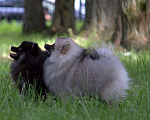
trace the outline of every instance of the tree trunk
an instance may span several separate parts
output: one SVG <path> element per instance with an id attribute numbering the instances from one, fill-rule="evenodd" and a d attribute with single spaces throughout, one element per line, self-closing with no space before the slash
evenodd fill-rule
<path id="1" fill-rule="evenodd" d="M 147 27 L 149 37 L 150 35 L 150 0 L 147 0 L 146 3 L 147 7 L 146 5 L 147 13 Z"/>
<path id="2" fill-rule="evenodd" d="M 100 36 L 104 37 L 105 38 L 106 36 L 110 38 L 112 35 L 115 25 L 115 19 L 117 16 L 117 10 L 118 4 L 117 0 L 86 0 L 86 14 L 84 24 L 82 30 L 83 31 L 89 31 L 88 35 L 92 31 L 96 32 L 95 31 L 100 34 Z"/>
<path id="3" fill-rule="evenodd" d="M 138 50 L 142 49 L 147 47 L 148 38 L 147 40 L 147 31 L 146 14 L 146 1 L 142 0 L 136 0 L 132 1 L 124 0 L 118 0 L 118 11 L 116 21 L 116 25 L 114 33 L 112 37 L 112 41 L 117 45 L 121 45 L 129 50 L 132 48 L 134 48 Z"/>
<path id="4" fill-rule="evenodd" d="M 150 30 L 150 16 L 149 18 L 150 12 L 150 0 L 100 0 L 86 0 L 86 15 L 84 23 L 82 30 L 83 35 L 85 30 L 85 35 L 89 36 L 94 30 L 94 32 L 93 36 L 98 35 L 96 38 L 104 40 L 112 40 L 113 43 L 117 45 L 121 45 L 126 48 L 129 49 L 133 48 L 140 49 L 147 46 L 148 39 L 147 38 L 147 34 Z M 147 12 L 147 17 L 146 15 Z M 94 33 L 96 32 L 97 34 Z"/>
<path id="5" fill-rule="evenodd" d="M 112 41 L 115 45 L 119 46 L 120 44 L 123 45 L 126 41 L 125 37 L 127 34 L 128 27 L 127 22 L 127 17 L 123 10 L 122 6 L 126 3 L 126 0 L 118 0 L 118 5 L 117 9 L 118 7 L 117 13 L 117 17 L 115 19 L 115 28 L 114 32 L 112 36 Z M 126 7 L 125 5 L 124 7 Z"/>
<path id="6" fill-rule="evenodd" d="M 25 10 L 25 14 L 23 28 L 23 32 L 26 33 L 37 32 L 41 32 L 46 29 L 45 23 L 44 12 L 43 14 L 42 0 L 25 0 L 24 6 Z"/>
<path id="7" fill-rule="evenodd" d="M 55 11 L 54 18 L 52 24 L 52 25 L 49 30 L 48 33 L 48 34 L 53 35 L 57 33 L 60 34 L 68 33 L 68 29 L 70 28 L 74 31 L 73 32 L 77 31 L 75 29 L 75 17 L 74 2 L 76 1 L 72 0 L 56 0 L 55 5 Z"/>
<path id="8" fill-rule="evenodd" d="M 82 11 L 81 13 L 82 7 L 81 9 L 82 5 L 82 0 L 80 0 L 79 13 L 79 17 L 80 21 L 82 18 Z"/>

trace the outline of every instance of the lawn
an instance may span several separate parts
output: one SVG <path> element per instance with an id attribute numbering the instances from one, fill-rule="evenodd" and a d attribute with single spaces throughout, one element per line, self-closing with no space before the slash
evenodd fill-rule
<path id="1" fill-rule="evenodd" d="M 126 100 L 120 102 L 116 105 L 109 106 L 105 103 L 100 101 L 98 97 L 90 97 L 86 96 L 81 98 L 77 97 L 68 97 L 66 101 L 58 99 L 57 102 L 49 93 L 47 100 L 44 102 L 40 100 L 35 101 L 33 98 L 25 97 L 20 96 L 12 81 L 11 80 L 9 72 L 9 67 L 12 60 L 9 56 L 11 46 L 18 46 L 23 40 L 37 42 L 42 49 L 45 43 L 49 43 L 50 44 L 54 42 L 57 36 L 53 37 L 44 36 L 43 34 L 37 34 L 23 35 L 21 29 L 23 24 L 14 22 L 10 24 L 3 22 L 0 25 L 0 120 L 18 120 L 22 119 L 27 120 L 45 120 L 49 119 L 53 120 L 68 120 L 73 119 L 80 120 L 84 119 L 85 120 L 141 120 L 150 120 L 150 52 L 146 51 L 141 51 L 137 53 L 132 50 L 131 55 L 127 56 L 124 52 L 120 52 L 116 51 L 116 55 L 117 54 L 127 70 L 131 79 L 132 79 Z M 77 37 L 77 43 L 85 47 L 86 47 L 91 43 L 90 41 L 82 40 L 81 37 Z"/>

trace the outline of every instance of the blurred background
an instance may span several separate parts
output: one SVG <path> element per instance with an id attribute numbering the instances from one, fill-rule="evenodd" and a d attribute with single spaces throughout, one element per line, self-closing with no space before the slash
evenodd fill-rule
<path id="1" fill-rule="evenodd" d="M 46 119 L 63 120 L 70 120 L 75 119 L 80 120 L 106 120 L 150 120 L 150 46 L 150 0 L 0 0 L 0 120 L 40 120 Z M 38 43 L 41 49 L 44 50 L 44 44 L 53 44 L 58 37 L 71 37 L 76 43 L 85 48 L 93 45 L 100 46 L 104 43 L 109 44 L 114 47 L 114 54 L 116 54 L 127 70 L 131 79 L 130 90 L 128 92 L 127 100 L 120 101 L 118 105 L 115 103 L 110 106 L 105 103 L 107 102 L 100 102 L 99 96 L 94 97 L 85 95 L 83 99 L 71 97 L 65 100 L 55 99 L 49 95 L 47 100 L 44 102 L 40 100 L 35 101 L 33 96 L 30 100 L 30 95 L 27 97 L 20 96 L 10 77 L 10 65 L 13 59 L 9 57 L 9 53 L 11 53 L 11 46 L 19 46 L 24 41 L 30 41 Z"/>
<path id="2" fill-rule="evenodd" d="M 49 36 L 49 39 L 53 39 L 53 35 L 58 37 L 61 36 L 74 37 L 80 40 L 81 42 L 81 38 L 87 40 L 111 42 L 116 46 L 120 47 L 124 49 L 130 50 L 133 48 L 139 51 L 142 49 L 148 49 L 150 40 L 149 41 L 150 31 L 150 0 L 0 0 L 0 35 L 1 39 L 0 40 L 4 40 L 4 34 L 7 36 L 6 32 L 12 35 L 12 40 L 14 34 L 20 34 L 28 36 L 27 34 L 32 34 L 39 33 L 44 35 L 42 36 Z M 12 29 L 17 32 L 8 31 Z"/>
<path id="3" fill-rule="evenodd" d="M 23 22 L 22 21 L 24 18 L 25 9 L 24 8 L 24 1 L 26 0 L 0 0 L 0 20 L 2 20 L 7 19 L 8 21 L 15 20 L 19 22 Z M 45 20 L 52 20 L 53 15 L 55 11 L 55 0 L 43 0 L 42 2 L 43 12 L 45 16 Z M 85 0 L 75 0 L 74 6 L 75 8 L 75 17 L 78 19 L 84 19 L 85 17 Z"/>

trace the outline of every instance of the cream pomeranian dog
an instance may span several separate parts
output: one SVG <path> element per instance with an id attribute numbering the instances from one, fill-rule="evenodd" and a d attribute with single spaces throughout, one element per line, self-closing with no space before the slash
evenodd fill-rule
<path id="1" fill-rule="evenodd" d="M 45 83 L 47 86 L 50 92 L 57 96 L 63 97 L 67 95 L 68 96 L 69 95 L 82 96 L 86 94 L 93 95 L 98 95 L 102 98 L 100 99 L 106 101 L 110 101 L 114 100 L 119 101 L 126 96 L 126 91 L 129 87 L 129 80 L 128 74 L 123 65 L 119 60 L 117 56 L 115 56 L 109 48 L 105 48 L 105 47 L 93 49 L 92 48 L 88 49 L 85 49 L 76 44 L 74 41 L 69 38 L 57 38 L 54 44 L 52 45 L 45 44 L 45 49 L 51 52 L 51 56 L 47 58 L 44 64 L 44 77 Z"/>

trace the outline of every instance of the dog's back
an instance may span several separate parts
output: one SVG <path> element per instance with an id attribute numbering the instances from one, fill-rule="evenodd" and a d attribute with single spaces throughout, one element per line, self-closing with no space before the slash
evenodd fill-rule
<path id="1" fill-rule="evenodd" d="M 122 97 L 124 97 L 126 93 L 125 92 L 128 88 L 128 82 L 129 80 L 128 75 L 124 67 L 117 57 L 113 55 L 113 54 L 110 49 L 104 48 L 101 48 L 96 50 L 96 53 L 97 51 L 99 57 L 97 57 L 97 59 L 93 59 L 89 56 L 79 59 L 78 62 L 76 62 L 72 68 L 71 73 L 67 75 L 69 75 L 68 79 L 72 79 L 73 82 L 72 87 L 76 86 L 75 90 L 77 93 L 78 94 L 82 94 L 86 92 L 86 93 L 95 94 L 101 95 L 102 100 L 104 100 L 108 101 L 113 99 L 117 99 L 118 100 Z M 96 57 L 92 56 L 93 57 L 95 58 Z"/>

